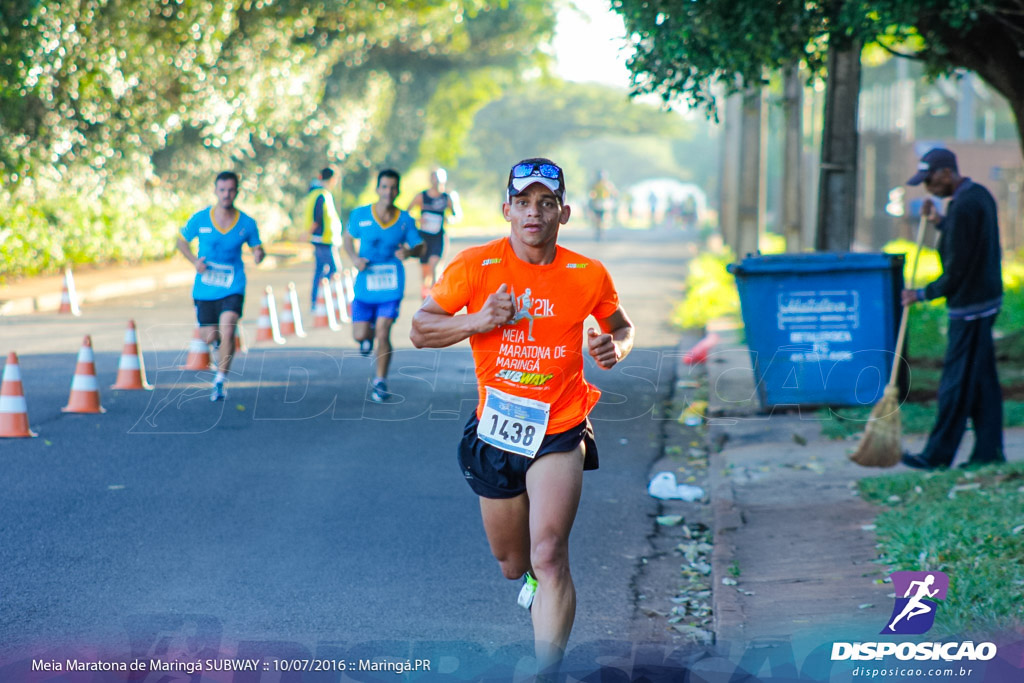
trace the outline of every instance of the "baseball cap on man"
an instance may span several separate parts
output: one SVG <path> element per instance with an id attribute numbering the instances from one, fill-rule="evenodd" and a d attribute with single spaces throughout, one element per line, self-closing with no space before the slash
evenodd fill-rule
<path id="1" fill-rule="evenodd" d="M 907 185 L 914 186 L 921 184 L 930 175 L 936 171 L 945 168 L 951 169 L 957 173 L 958 168 L 955 154 L 950 150 L 942 148 L 934 148 L 926 153 L 921 159 L 917 167 L 917 172 L 907 181 Z"/>
<path id="2" fill-rule="evenodd" d="M 560 201 L 564 202 L 565 186 L 563 171 L 558 165 L 546 158 L 533 158 L 521 161 L 513 166 L 510 172 L 508 180 L 507 193 L 508 198 L 515 196 L 534 183 L 540 183 L 546 186 L 558 197 Z"/>

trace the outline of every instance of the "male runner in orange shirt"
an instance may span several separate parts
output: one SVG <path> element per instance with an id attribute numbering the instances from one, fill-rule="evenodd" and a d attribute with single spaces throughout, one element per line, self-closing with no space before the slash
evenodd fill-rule
<path id="1" fill-rule="evenodd" d="M 628 354 L 633 344 L 634 327 L 621 307 L 610 275 L 601 263 L 557 246 L 558 229 L 570 218 L 562 170 L 548 159 L 534 158 L 517 163 L 510 172 L 503 216 L 511 225 L 510 236 L 461 252 L 450 264 L 413 320 L 411 338 L 416 347 L 447 347 L 469 337 L 473 352 L 480 395 L 479 405 L 467 424 L 459 450 L 460 465 L 470 486 L 479 495 L 484 528 L 492 551 L 508 580 L 525 579 L 519 603 L 531 608 L 539 672 L 546 674 L 557 672 L 575 616 L 575 590 L 570 572 L 567 543 L 580 499 L 583 471 L 599 465 L 589 414 L 601 393 L 585 381 L 583 370 L 583 322 L 593 314 L 602 330 L 587 329 L 587 350 L 600 368 L 610 369 Z"/>

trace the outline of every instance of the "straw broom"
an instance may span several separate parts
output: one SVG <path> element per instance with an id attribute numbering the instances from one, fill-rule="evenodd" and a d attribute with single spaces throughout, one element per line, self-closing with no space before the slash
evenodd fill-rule
<path id="1" fill-rule="evenodd" d="M 869 417 L 864 434 L 855 452 L 850 455 L 850 459 L 857 464 L 868 467 L 891 467 L 899 463 L 902 455 L 900 402 L 897 384 L 902 352 L 908 323 L 909 307 L 903 306 L 892 369 L 889 382 L 884 391 L 882 399 L 875 405 Z M 922 213 L 918 228 L 917 245 L 911 272 L 911 288 L 915 282 L 919 256 L 923 242 L 927 220 L 926 216 Z"/>

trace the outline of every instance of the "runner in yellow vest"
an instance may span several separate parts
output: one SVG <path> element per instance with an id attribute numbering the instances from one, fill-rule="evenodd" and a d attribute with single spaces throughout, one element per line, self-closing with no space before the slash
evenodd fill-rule
<path id="1" fill-rule="evenodd" d="M 332 168 L 325 168 L 320 171 L 319 179 L 312 182 L 304 203 L 304 221 L 310 232 L 310 240 L 314 247 L 315 267 L 313 276 L 311 300 L 311 310 L 315 310 L 321 279 L 325 277 L 330 278 L 337 270 L 335 255 L 335 248 L 341 241 L 342 226 L 331 191 L 336 181 L 336 176 Z"/>

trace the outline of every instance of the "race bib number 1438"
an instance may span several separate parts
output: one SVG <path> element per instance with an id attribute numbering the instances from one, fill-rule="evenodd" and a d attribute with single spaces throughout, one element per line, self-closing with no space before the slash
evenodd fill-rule
<path id="1" fill-rule="evenodd" d="M 546 432 L 551 407 L 543 402 L 507 394 L 491 387 L 486 387 L 486 400 L 477 430 L 478 437 L 486 443 L 506 451 L 532 458 L 536 456 Z"/>

